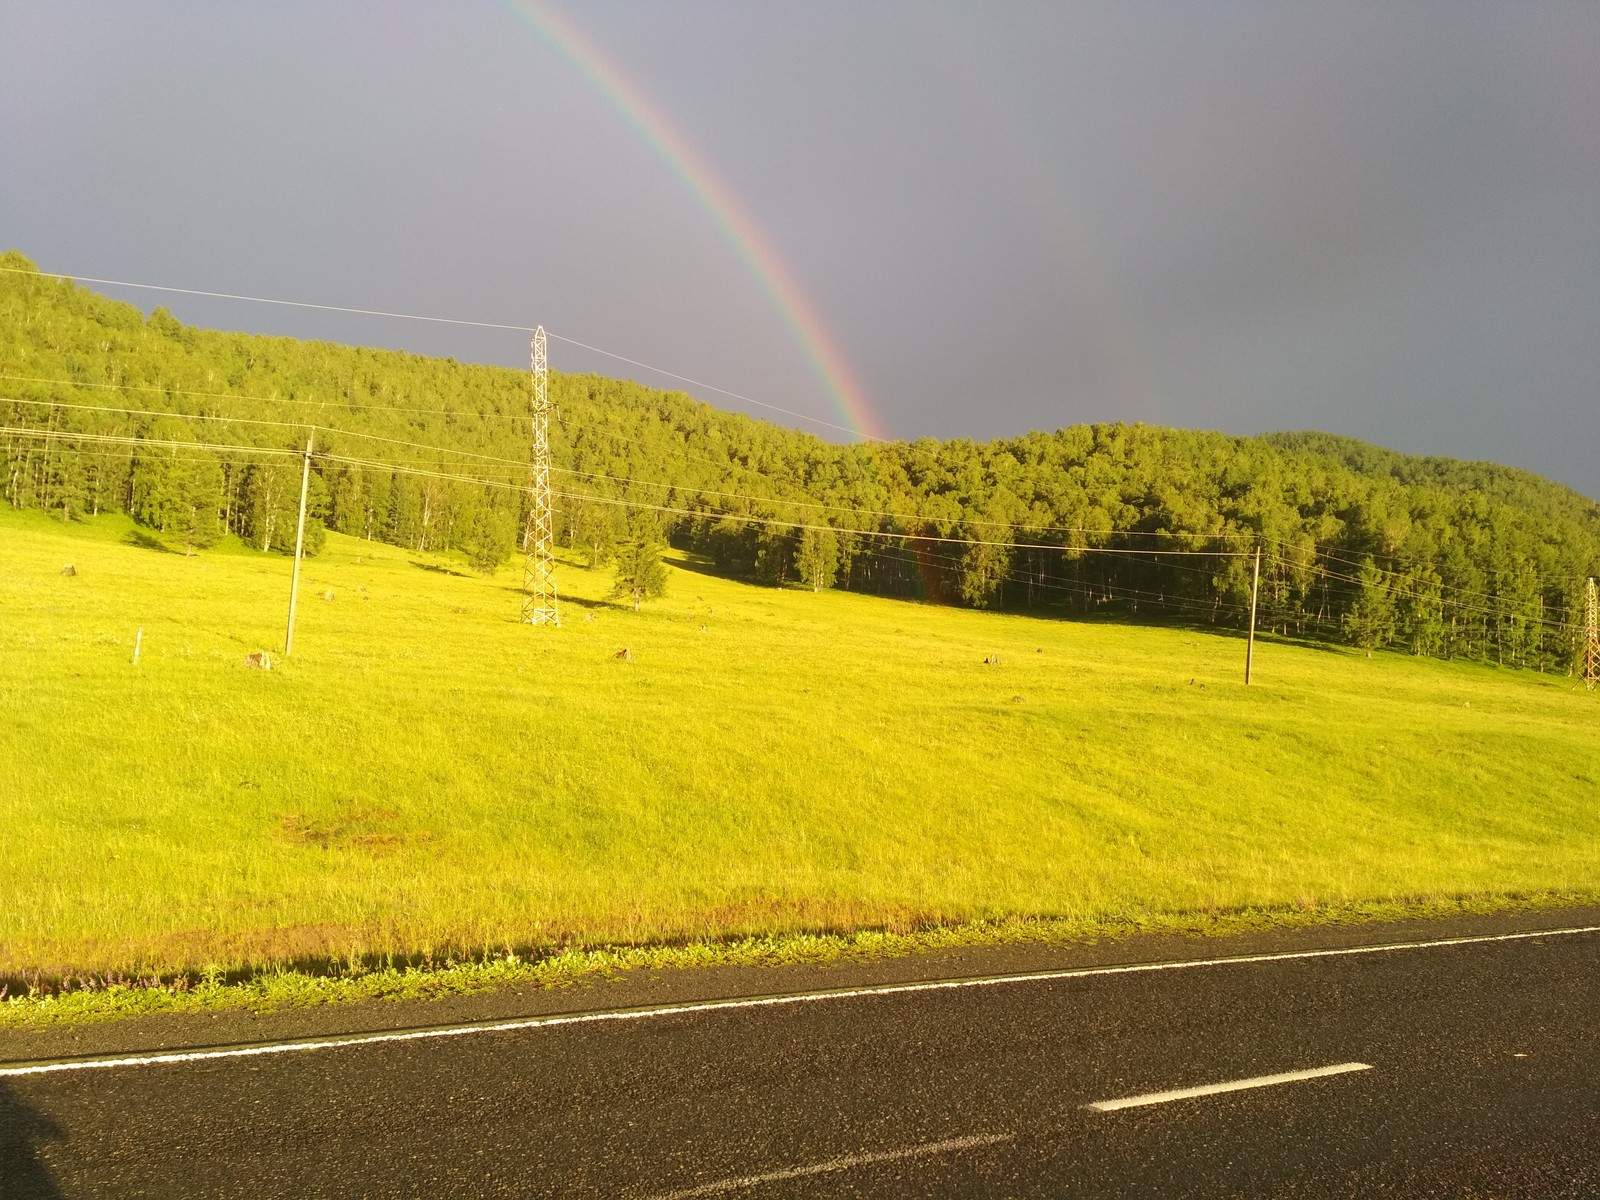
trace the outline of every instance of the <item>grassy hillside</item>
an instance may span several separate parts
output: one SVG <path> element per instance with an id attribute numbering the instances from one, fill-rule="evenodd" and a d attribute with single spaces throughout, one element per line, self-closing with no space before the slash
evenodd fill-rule
<path id="1" fill-rule="evenodd" d="M 245 668 L 246 653 L 280 648 L 290 562 L 228 541 L 192 558 L 159 550 L 149 532 L 114 514 L 74 523 L 0 507 L 0 974 L 255 963 L 392 951 L 476 952 L 574 939 L 617 941 L 926 922 L 1002 914 L 1090 915 L 1529 891 L 1600 892 L 1600 703 L 1565 677 L 1275 642 L 1258 647 L 1258 686 L 1241 687 L 1243 641 L 1230 634 L 993 614 L 843 593 L 754 588 L 675 559 L 667 597 L 636 612 L 604 602 L 610 573 L 563 567 L 564 627 L 537 631 L 516 624 L 518 573 L 476 578 L 455 559 L 334 534 L 305 570 L 295 658 L 266 672 Z M 141 662 L 129 663 L 136 626 L 145 630 Z"/>

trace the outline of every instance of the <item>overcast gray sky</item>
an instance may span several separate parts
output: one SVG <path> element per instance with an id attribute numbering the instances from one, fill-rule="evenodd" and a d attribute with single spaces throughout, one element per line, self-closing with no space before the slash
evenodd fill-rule
<path id="1" fill-rule="evenodd" d="M 1600 4 L 1228 1 L 984 4 L 803 3 L 93 4 L 0 0 L 0 240 L 53 271 L 338 304 L 532 325 L 801 413 L 898 437 L 997 436 L 1091 420 L 1132 420 L 1238 432 L 1322 428 L 1405 450 L 1511 462 L 1600 494 Z M 172 297 L 164 300 L 185 321 L 521 364 L 527 348 L 519 335 Z M 671 381 L 555 342 L 554 366 Z M 149 309 L 152 294 L 103 288 Z"/>

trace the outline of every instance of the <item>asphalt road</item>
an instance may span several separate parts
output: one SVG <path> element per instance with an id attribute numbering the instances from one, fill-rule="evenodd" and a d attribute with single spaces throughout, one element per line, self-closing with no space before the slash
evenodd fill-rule
<path id="1" fill-rule="evenodd" d="M 1420 948 L 1107 972 L 662 1012 L 259 1054 L 0 1075 L 0 1196 L 874 1196 L 1600 1196 L 1600 933 L 1590 931 Z M 1335 1065 L 1343 1073 L 1104 1112 L 1091 1103 Z"/>

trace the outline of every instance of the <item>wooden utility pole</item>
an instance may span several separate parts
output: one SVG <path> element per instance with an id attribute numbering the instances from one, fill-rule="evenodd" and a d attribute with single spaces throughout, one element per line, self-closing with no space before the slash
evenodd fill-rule
<path id="1" fill-rule="evenodd" d="M 306 514 L 307 493 L 313 445 L 309 435 L 304 454 L 294 557 L 285 648 L 285 658 L 292 656 L 295 617 Z"/>
<path id="2" fill-rule="evenodd" d="M 1247 687 L 1252 683 L 1254 638 L 1256 625 L 1261 556 L 1261 548 L 1259 543 L 1254 558 L 1249 626 L 1247 642 L 1247 655 L 1245 675 L 1245 683 Z"/>

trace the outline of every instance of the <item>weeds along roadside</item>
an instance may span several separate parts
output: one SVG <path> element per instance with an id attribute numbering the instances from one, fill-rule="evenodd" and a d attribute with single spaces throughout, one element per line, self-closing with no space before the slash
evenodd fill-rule
<path id="1" fill-rule="evenodd" d="M 0 1028 L 18 1029 L 114 1021 L 161 1014 L 240 1012 L 265 1013 L 301 1007 L 442 999 L 515 988 L 556 989 L 613 979 L 636 971 L 731 967 L 768 968 L 887 960 L 955 948 L 1012 945 L 1063 946 L 1160 935 L 1219 938 L 1266 931 L 1551 910 L 1600 902 L 1599 891 L 1586 892 L 1418 898 L 1351 904 L 1208 912 L 1136 914 L 1112 917 L 1012 917 L 903 931 L 873 930 L 629 946 L 568 946 L 436 962 L 356 961 L 330 965 L 323 971 L 268 969 L 230 974 L 214 969 L 140 979 L 103 976 L 8 981 L 0 998 Z"/>

